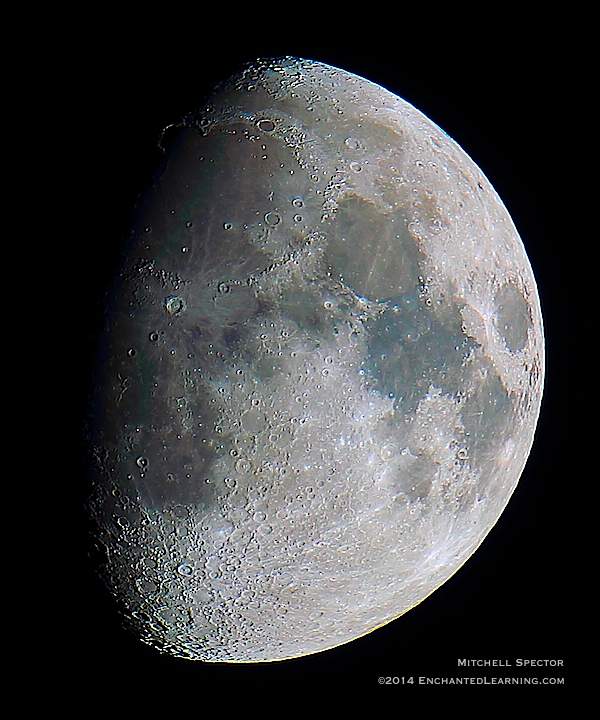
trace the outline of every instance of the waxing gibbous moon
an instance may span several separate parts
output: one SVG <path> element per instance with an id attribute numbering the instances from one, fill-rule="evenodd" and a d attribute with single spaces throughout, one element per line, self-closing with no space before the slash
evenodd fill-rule
<path id="1" fill-rule="evenodd" d="M 540 407 L 544 373 L 543 327 L 536 285 L 525 250 L 506 208 L 482 172 L 457 144 L 412 105 L 370 81 L 320 62 L 288 58 L 254 62 L 218 87 L 205 105 L 164 132 L 165 157 L 144 197 L 109 296 L 90 404 L 91 470 L 94 488 L 89 505 L 100 572 L 140 640 L 174 656 L 214 662 L 276 661 L 322 651 L 356 639 L 409 611 L 453 575 L 479 546 L 510 500 L 530 451 Z"/>

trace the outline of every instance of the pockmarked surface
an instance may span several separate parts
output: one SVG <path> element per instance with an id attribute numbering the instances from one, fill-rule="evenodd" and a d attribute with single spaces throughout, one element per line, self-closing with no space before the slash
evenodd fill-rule
<path id="1" fill-rule="evenodd" d="M 400 616 L 444 583 L 473 553 L 496 522 L 516 486 L 531 447 L 541 399 L 544 372 L 543 329 L 536 284 L 522 242 L 502 202 L 481 171 L 455 142 L 409 103 L 369 81 L 319 62 L 289 58 L 256 62 L 217 88 L 207 104 L 164 133 L 168 151 L 140 209 L 110 296 L 91 399 L 90 430 L 94 491 L 89 503 L 101 573 L 141 640 L 175 656 L 210 661 L 272 661 L 317 652 L 352 640 Z"/>

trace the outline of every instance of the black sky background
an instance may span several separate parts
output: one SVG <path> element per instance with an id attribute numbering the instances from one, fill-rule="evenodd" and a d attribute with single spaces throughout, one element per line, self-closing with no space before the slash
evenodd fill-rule
<path id="1" fill-rule="evenodd" d="M 43 219 L 35 219 L 34 247 L 43 298 L 36 317 L 47 348 L 44 385 L 48 403 L 49 449 L 41 472 L 37 463 L 32 473 L 40 517 L 36 580 L 23 586 L 24 627 L 34 633 L 15 669 L 38 688 L 38 698 L 49 706 L 75 707 L 80 696 L 109 708 L 166 697 L 175 707 L 193 697 L 220 696 L 225 703 L 261 698 L 265 708 L 283 696 L 294 704 L 318 699 L 322 714 L 342 697 L 367 699 L 378 707 L 395 707 L 406 695 L 428 697 L 435 689 L 416 686 L 379 687 L 378 676 L 449 677 L 468 673 L 457 669 L 457 658 L 563 658 L 565 670 L 515 671 L 522 675 L 565 676 L 566 687 L 551 689 L 556 697 L 570 694 L 592 673 L 585 655 L 587 628 L 580 564 L 593 538 L 578 519 L 593 480 L 586 436 L 591 346 L 591 314 L 583 300 L 591 251 L 592 191 L 583 171 L 589 159 L 586 118 L 591 70 L 579 36 L 585 23 L 569 14 L 527 18 L 521 14 L 474 15 L 426 8 L 410 17 L 343 5 L 338 18 L 302 6 L 282 20 L 264 7 L 189 16 L 173 7 L 152 18 L 86 14 L 79 17 L 50 15 L 27 34 L 28 63 L 22 66 L 24 98 L 18 106 L 29 136 L 18 187 L 25 199 L 43 194 Z M 135 202 L 161 158 L 156 145 L 160 130 L 200 103 L 216 81 L 257 56 L 297 55 L 325 62 L 363 76 L 406 98 L 453 137 L 483 170 L 503 200 L 525 244 L 541 294 L 547 345 L 546 389 L 533 450 L 513 498 L 483 545 L 456 575 L 419 606 L 391 624 L 348 645 L 310 657 L 267 665 L 208 665 L 162 656 L 122 630 L 113 602 L 97 580 L 86 555 L 85 476 L 81 431 L 104 290 L 114 270 Z M 494 688 L 493 696 L 512 697 L 515 688 Z M 477 668 L 470 676 L 506 674 Z M 473 687 L 458 689 L 468 699 Z"/>

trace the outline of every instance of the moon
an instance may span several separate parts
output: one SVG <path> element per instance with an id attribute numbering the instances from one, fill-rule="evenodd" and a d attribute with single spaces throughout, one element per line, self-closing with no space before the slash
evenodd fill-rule
<path id="1" fill-rule="evenodd" d="M 129 625 L 143 642 L 178 657 L 211 662 L 270 662 L 319 652 L 351 641 L 403 615 L 437 589 L 469 559 L 497 521 L 515 489 L 533 443 L 544 381 L 544 336 L 538 291 L 524 246 L 504 205 L 482 171 L 450 137 L 408 102 L 366 79 L 321 63 L 297 58 L 259 59 L 217 87 L 205 105 L 163 131 L 164 160 L 143 197 L 108 299 L 90 401 L 89 430 L 93 492 L 88 504 L 98 567 Z"/>

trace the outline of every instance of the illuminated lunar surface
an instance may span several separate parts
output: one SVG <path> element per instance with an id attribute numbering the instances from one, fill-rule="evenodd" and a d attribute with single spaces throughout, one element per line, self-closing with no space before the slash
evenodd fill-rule
<path id="1" fill-rule="evenodd" d="M 531 447 L 540 405 L 544 371 L 542 322 L 536 286 L 524 247 L 502 202 L 481 171 L 455 142 L 409 103 L 365 79 L 314 61 L 288 59 L 256 62 L 218 88 L 205 106 L 165 133 L 170 146 L 141 207 L 108 303 L 92 396 L 90 422 L 94 491 L 89 503 L 102 575 L 141 640 L 175 656 L 208 661 L 273 661 L 321 651 L 352 640 L 400 616 L 443 584 L 473 553 L 496 522 L 516 486 Z"/>

